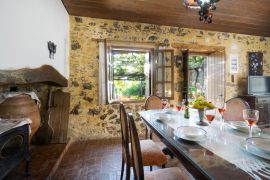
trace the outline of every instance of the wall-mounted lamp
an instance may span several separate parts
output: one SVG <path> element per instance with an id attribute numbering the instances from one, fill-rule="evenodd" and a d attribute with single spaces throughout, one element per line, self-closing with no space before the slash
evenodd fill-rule
<path id="1" fill-rule="evenodd" d="M 56 44 L 52 43 L 54 42 L 49 41 L 48 43 L 49 57 L 50 59 L 54 59 L 54 55 L 56 52 Z"/>
<path id="2" fill-rule="evenodd" d="M 180 55 L 176 55 L 174 56 L 175 60 L 175 64 L 177 68 L 180 68 L 183 60 L 183 57 Z"/>

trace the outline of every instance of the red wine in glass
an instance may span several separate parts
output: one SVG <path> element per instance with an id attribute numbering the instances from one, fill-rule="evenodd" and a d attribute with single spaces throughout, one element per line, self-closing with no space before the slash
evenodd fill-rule
<path id="1" fill-rule="evenodd" d="M 211 114 L 207 114 L 205 115 L 208 122 L 211 123 L 215 118 L 215 116 Z"/>
<path id="2" fill-rule="evenodd" d="M 219 113 L 222 114 L 224 113 L 226 109 L 224 108 L 218 108 Z"/>
<path id="3" fill-rule="evenodd" d="M 249 118 L 251 119 L 246 119 L 246 123 L 247 122 L 249 126 L 253 126 L 256 125 L 257 120 L 255 119 L 253 119 Z"/>
<path id="4" fill-rule="evenodd" d="M 179 112 L 182 108 L 182 105 L 176 105 L 177 112 L 178 110 Z"/>

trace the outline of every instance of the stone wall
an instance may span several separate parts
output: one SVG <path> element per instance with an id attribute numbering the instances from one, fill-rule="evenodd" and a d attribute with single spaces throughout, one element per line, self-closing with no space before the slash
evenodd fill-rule
<path id="1" fill-rule="evenodd" d="M 247 51 L 262 51 L 264 54 L 264 75 L 270 75 L 270 38 L 219 32 L 207 31 L 167 26 L 161 26 L 149 24 L 109 20 L 70 16 L 70 40 L 71 44 L 70 57 L 70 86 L 69 90 L 71 93 L 71 111 L 70 115 L 68 136 L 76 140 L 109 138 L 112 137 L 120 136 L 120 130 L 118 105 L 99 105 L 98 100 L 98 45 L 97 41 L 92 39 L 105 39 L 132 42 L 142 42 L 165 43 L 170 49 L 170 44 L 175 43 L 196 44 L 216 46 L 221 46 L 225 47 L 226 66 L 226 99 L 236 96 L 245 92 L 246 79 L 248 71 Z M 229 67 L 229 55 L 232 53 L 239 55 L 240 69 L 238 74 L 234 76 L 234 82 L 231 81 L 231 77 L 228 71 Z M 142 109 L 142 104 L 127 104 L 128 111 L 135 112 L 137 125 L 140 132 L 143 133 L 144 127 L 136 112 Z M 180 70 L 175 68 L 175 82 L 181 82 Z M 170 103 L 176 102 L 180 97 L 179 93 L 175 94 L 176 99 Z"/>

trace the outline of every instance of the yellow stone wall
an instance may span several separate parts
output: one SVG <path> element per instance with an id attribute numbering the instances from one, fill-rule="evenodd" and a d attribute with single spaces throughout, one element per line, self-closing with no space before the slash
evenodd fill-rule
<path id="1" fill-rule="evenodd" d="M 247 51 L 260 51 L 264 53 L 264 75 L 270 75 L 270 38 L 229 33 L 217 32 L 175 27 L 154 25 L 149 24 L 100 19 L 70 16 L 70 40 L 71 44 L 70 57 L 70 85 L 69 90 L 71 93 L 71 111 L 70 115 L 68 136 L 76 140 L 95 139 L 107 138 L 120 136 L 120 128 L 118 110 L 118 105 L 99 105 L 98 102 L 98 42 L 92 39 L 105 39 L 132 42 L 143 42 L 164 43 L 169 45 L 173 43 L 198 44 L 202 45 L 221 46 L 225 47 L 226 69 L 226 99 L 236 96 L 245 92 L 246 78 L 248 74 L 248 68 Z M 240 65 L 239 73 L 234 77 L 235 81 L 231 82 L 231 77 L 228 71 L 229 67 L 229 56 L 231 53 L 238 54 Z M 127 104 L 128 111 L 135 112 L 141 110 L 142 104 Z M 136 113 L 136 121 L 140 132 L 143 133 L 144 128 L 143 124 Z M 175 82 L 181 82 L 179 70 L 175 68 Z M 180 96 L 177 92 L 175 95 L 176 99 L 170 103 L 176 102 Z M 208 24 L 210 26 L 215 24 Z"/>

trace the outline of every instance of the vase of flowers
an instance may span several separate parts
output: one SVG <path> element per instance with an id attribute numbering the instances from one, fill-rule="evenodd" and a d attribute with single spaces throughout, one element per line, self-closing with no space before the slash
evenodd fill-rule
<path id="1" fill-rule="evenodd" d="M 204 126 L 208 126 L 208 123 L 206 122 L 204 122 L 205 112 L 206 109 L 214 109 L 215 107 L 213 103 L 208 101 L 206 101 L 204 97 L 201 96 L 197 98 L 191 103 L 191 105 L 193 109 L 197 109 L 198 111 L 199 119 L 199 123 L 198 121 L 197 125 Z"/>

